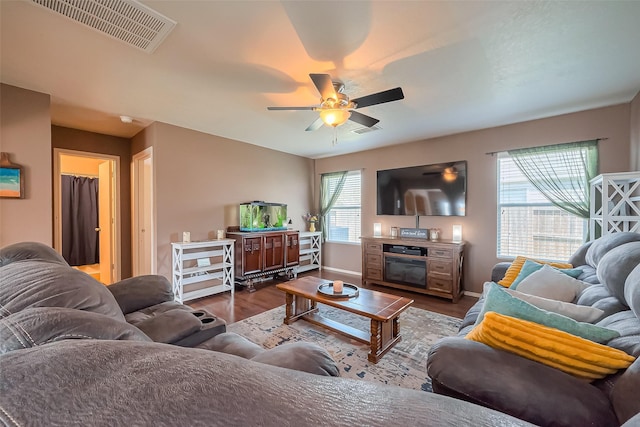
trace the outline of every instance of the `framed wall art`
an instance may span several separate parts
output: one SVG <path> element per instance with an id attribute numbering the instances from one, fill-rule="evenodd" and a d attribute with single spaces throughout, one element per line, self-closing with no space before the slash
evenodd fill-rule
<path id="1" fill-rule="evenodd" d="M 16 198 L 20 199 L 25 197 L 24 187 L 25 183 L 24 171 L 21 165 L 10 162 L 9 157 L 9 153 L 3 152 L 0 155 L 0 198 Z"/>

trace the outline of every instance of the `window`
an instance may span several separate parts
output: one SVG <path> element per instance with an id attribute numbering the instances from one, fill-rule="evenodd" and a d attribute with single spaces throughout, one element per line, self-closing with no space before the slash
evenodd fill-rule
<path id="1" fill-rule="evenodd" d="M 325 226 L 327 230 L 327 241 L 342 242 L 349 242 L 360 243 L 359 239 L 361 234 L 361 171 L 348 171 L 342 191 L 325 217 Z M 329 175 L 323 178 L 327 180 L 326 185 L 330 194 L 333 194 L 340 181 L 340 176 Z"/>
<path id="2" fill-rule="evenodd" d="M 566 261 L 584 241 L 587 229 L 587 223 L 585 219 L 569 213 L 551 203 L 525 176 L 516 165 L 512 157 L 505 153 L 501 153 L 498 158 L 498 229 L 497 256 L 509 258 L 521 255 L 546 260 L 557 260 Z M 557 185 L 562 186 L 564 182 L 561 178 L 569 175 L 558 170 L 560 179 Z M 575 156 L 581 156 L 581 148 L 577 148 Z M 563 168 L 559 162 L 553 167 Z"/>

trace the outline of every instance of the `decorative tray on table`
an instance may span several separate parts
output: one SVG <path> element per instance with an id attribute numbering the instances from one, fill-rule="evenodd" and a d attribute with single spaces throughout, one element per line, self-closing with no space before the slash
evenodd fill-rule
<path id="1" fill-rule="evenodd" d="M 333 282 L 328 282 L 330 283 L 325 283 L 318 286 L 318 292 L 325 296 L 334 297 L 349 297 L 349 298 L 358 296 L 359 292 L 357 287 L 355 285 L 344 283 L 342 292 L 335 292 L 333 288 Z"/>

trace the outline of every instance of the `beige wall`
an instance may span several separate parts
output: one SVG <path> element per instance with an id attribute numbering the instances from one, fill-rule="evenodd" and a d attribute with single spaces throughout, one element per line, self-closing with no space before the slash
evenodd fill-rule
<path id="1" fill-rule="evenodd" d="M 485 153 L 504 151 L 508 149 L 601 138 L 609 138 L 599 143 L 600 172 L 620 172 L 629 170 L 630 136 L 629 122 L 630 104 L 615 106 L 500 127 L 437 138 L 357 153 L 316 160 L 316 182 L 319 183 L 320 174 L 334 171 L 362 169 L 362 234 L 371 235 L 374 221 L 382 223 L 384 232 L 388 233 L 389 226 L 415 227 L 415 218 L 407 216 L 376 216 L 376 171 L 382 169 L 463 160 L 468 161 L 467 217 L 420 217 L 420 228 L 442 228 L 444 240 L 451 238 L 453 224 L 462 224 L 464 239 L 467 243 L 464 271 L 465 290 L 481 293 L 483 283 L 489 276 L 491 268 L 498 260 L 496 256 L 496 186 L 496 157 Z M 359 245 L 350 245 L 327 243 L 323 251 L 323 263 L 326 267 L 349 271 L 361 272 L 361 249 Z"/>
<path id="2" fill-rule="evenodd" d="M 23 166 L 25 182 L 25 199 L 0 199 L 0 247 L 13 243 L 24 241 L 36 241 L 52 245 L 52 181 L 50 107 L 50 96 L 4 84 L 0 84 L 0 151 L 9 153 L 11 162 Z"/>
<path id="3" fill-rule="evenodd" d="M 155 159 L 158 272 L 170 277 L 170 242 L 179 240 L 182 231 L 191 231 L 193 240 L 208 238 L 215 229 L 238 224 L 237 205 L 242 202 L 260 200 L 287 203 L 295 228 L 305 228 L 300 215 L 313 210 L 314 176 L 318 185 L 320 173 L 340 170 L 363 169 L 363 234 L 371 234 L 372 222 L 382 222 L 386 231 L 391 226 L 414 227 L 414 217 L 375 216 L 375 172 L 380 169 L 467 159 L 469 175 L 467 203 L 468 215 L 462 218 L 422 217 L 420 227 L 442 227 L 444 239 L 451 237 L 451 224 L 462 223 L 464 239 L 469 243 L 465 265 L 465 288 L 478 293 L 496 259 L 496 209 L 495 158 L 484 153 L 514 148 L 606 137 L 600 144 L 600 172 L 618 172 L 638 169 L 640 148 L 640 93 L 631 103 L 529 122 L 427 140 L 348 155 L 316 160 L 312 160 L 160 123 L 153 124 L 133 138 L 129 152 L 124 141 L 116 142 L 117 150 L 106 140 L 85 145 L 88 140 L 100 140 L 105 136 L 51 126 L 49 109 L 50 99 L 47 95 L 0 84 L 0 150 L 11 154 L 11 160 L 26 167 L 26 200 L 0 199 L 0 245 L 31 239 L 52 245 L 52 146 L 77 150 L 121 155 L 123 203 L 122 222 L 123 278 L 130 263 L 130 205 L 124 206 L 130 199 L 130 183 L 127 171 L 131 154 L 153 145 Z M 322 263 L 331 268 L 361 272 L 360 245 L 325 244 Z"/>
<path id="4" fill-rule="evenodd" d="M 155 123 L 134 138 L 134 153 L 153 145 L 153 160 L 155 172 L 155 211 L 157 235 L 157 272 L 171 278 L 171 242 L 182 241 L 182 231 L 190 231 L 192 240 L 202 240 L 215 237 L 215 230 L 239 224 L 238 205 L 243 202 L 259 200 L 288 204 L 288 216 L 292 218 L 294 228 L 303 227 L 301 215 L 310 209 L 312 197 L 313 160 L 162 123 Z"/>
<path id="5" fill-rule="evenodd" d="M 631 102 L 630 123 L 631 153 L 631 171 L 636 171 L 640 170 L 640 91 Z"/>
<path id="6" fill-rule="evenodd" d="M 130 277 L 132 273 L 131 258 L 131 183 L 130 179 L 131 157 L 131 141 L 128 139 L 57 126 L 51 126 L 51 137 L 50 148 L 57 148 L 116 156 L 120 158 L 120 172 L 118 177 L 120 181 L 120 204 L 121 250 L 120 268 L 122 278 Z"/>

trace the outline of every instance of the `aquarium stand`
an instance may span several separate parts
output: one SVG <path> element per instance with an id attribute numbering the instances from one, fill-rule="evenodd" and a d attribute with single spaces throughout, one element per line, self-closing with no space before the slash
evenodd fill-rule
<path id="1" fill-rule="evenodd" d="M 286 274 L 287 280 L 297 278 L 297 266 L 293 267 L 283 268 L 276 270 L 272 270 L 268 272 L 263 272 L 245 276 L 242 278 L 236 278 L 235 281 L 236 285 L 242 286 L 246 288 L 248 292 L 255 292 L 255 284 L 266 281 L 274 280 L 282 273 Z"/>
<path id="2" fill-rule="evenodd" d="M 254 283 L 258 281 L 265 281 L 276 275 L 284 273 L 289 277 L 297 277 L 299 258 L 299 232 L 295 230 L 284 230 L 282 231 L 250 232 L 228 232 L 227 237 L 235 240 L 235 284 L 246 286 L 249 291 L 254 290 Z"/>

